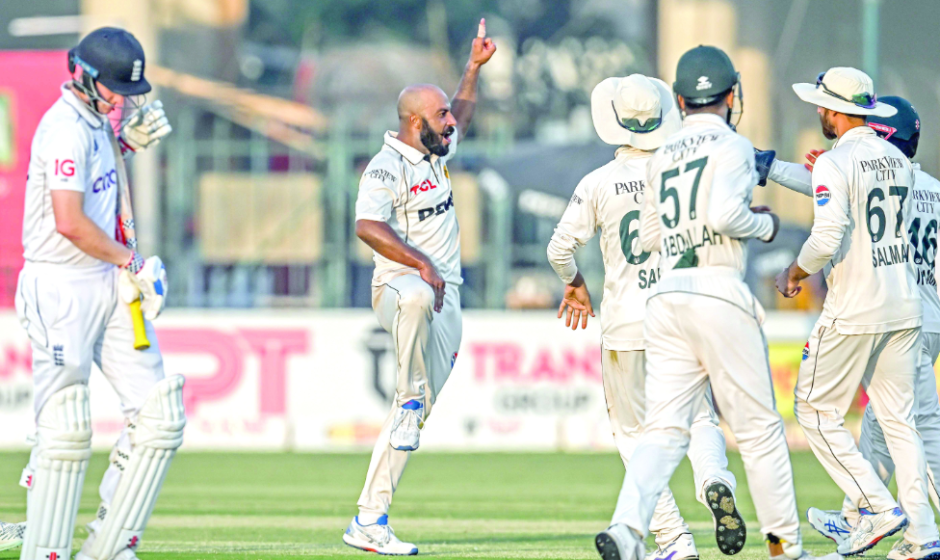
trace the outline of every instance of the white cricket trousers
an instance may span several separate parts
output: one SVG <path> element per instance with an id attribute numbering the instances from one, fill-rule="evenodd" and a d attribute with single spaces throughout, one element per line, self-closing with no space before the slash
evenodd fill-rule
<path id="1" fill-rule="evenodd" d="M 655 295 L 648 302 L 644 328 L 647 345 L 646 427 L 633 454 L 619 501 L 633 506 L 624 508 L 616 522 L 623 523 L 641 535 L 646 535 L 657 501 L 689 447 L 691 429 L 710 384 L 719 410 L 738 443 L 762 532 L 794 544 L 801 543 L 792 472 L 782 419 L 776 410 L 766 344 L 755 310 L 748 310 L 716 297 L 684 292 L 668 292 Z"/>
<path id="2" fill-rule="evenodd" d="M 446 284 L 444 304 L 440 314 L 433 311 L 434 295 L 432 288 L 416 274 L 404 274 L 373 288 L 373 306 L 380 325 L 393 336 L 398 367 L 397 376 L 398 382 L 390 413 L 385 422 L 376 442 L 363 490 L 358 501 L 360 523 L 372 524 L 388 512 L 395 490 L 404 471 L 411 452 L 395 450 L 388 444 L 392 423 L 397 410 L 403 404 L 412 399 L 423 402 L 425 420 L 449 376 L 457 357 L 462 334 L 462 319 L 458 285 Z"/>
<path id="3" fill-rule="evenodd" d="M 935 506 L 940 510 L 940 496 L 938 496 L 936 473 L 940 473 L 940 401 L 938 397 L 934 366 L 940 354 L 940 333 L 922 332 L 915 389 L 915 425 L 922 438 L 927 465 L 928 491 Z M 877 421 L 871 403 L 868 403 L 864 413 L 859 441 L 859 449 L 862 454 L 874 467 L 878 475 L 887 485 L 895 472 L 895 464 L 891 456 L 881 427 Z M 844 502 L 843 513 L 853 526 L 859 517 L 858 506 L 847 497 Z"/>
<path id="4" fill-rule="evenodd" d="M 801 365 L 795 393 L 797 418 L 814 453 L 836 483 L 854 503 L 875 513 L 891 510 L 899 505 L 872 465 L 860 452 L 851 433 L 844 425 L 844 413 L 849 409 L 860 383 L 866 389 L 875 415 L 883 431 L 887 446 L 897 466 L 898 494 L 901 507 L 910 521 L 904 537 L 917 545 L 940 539 L 928 497 L 926 464 L 923 443 L 914 423 L 914 392 L 921 333 L 919 328 L 874 334 L 840 335 L 831 320 L 817 322 L 810 336 L 808 355 Z"/>
<path id="5" fill-rule="evenodd" d="M 77 268 L 48 264 L 27 262 L 19 276 L 15 305 L 20 323 L 27 332 L 31 342 L 34 392 L 34 412 L 37 418 L 48 398 L 60 390 L 71 385 L 88 383 L 93 363 L 97 365 L 118 395 L 126 422 L 133 422 L 153 386 L 164 378 L 163 362 L 152 323 L 145 321 L 147 335 L 152 347 L 143 351 L 135 350 L 133 328 L 129 307 L 119 300 L 117 291 L 119 269 L 111 265 L 93 268 Z M 122 471 L 112 462 L 104 475 L 99 491 L 102 501 L 110 504 Z M 131 446 L 126 429 L 121 433 L 115 447 L 130 455 Z M 30 466 L 35 467 L 35 460 L 31 456 Z"/>
<path id="6" fill-rule="evenodd" d="M 607 406 L 615 442 L 626 469 L 642 433 L 646 414 L 645 390 L 646 384 L 645 351 L 617 351 L 604 349 L 602 356 L 603 381 Z M 724 434 L 718 424 L 718 419 L 711 404 L 711 395 L 709 390 L 691 426 L 691 441 L 688 453 L 693 469 L 697 499 L 707 506 L 703 491 L 708 483 L 719 479 L 735 491 L 737 479 L 727 469 L 726 447 Z M 661 495 L 654 511 L 649 529 L 654 535 L 658 545 L 664 546 L 683 533 L 692 533 L 680 513 L 671 491 L 667 487 Z M 619 499 L 613 518 L 615 522 L 633 504 Z"/>

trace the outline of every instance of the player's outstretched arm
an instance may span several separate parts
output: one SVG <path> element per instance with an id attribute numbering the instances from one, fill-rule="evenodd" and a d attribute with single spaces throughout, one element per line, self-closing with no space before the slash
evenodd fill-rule
<path id="1" fill-rule="evenodd" d="M 491 38 L 486 37 L 485 19 L 481 19 L 478 29 L 478 34 L 472 44 L 471 54 L 462 77 L 452 101 L 452 113 L 456 119 L 460 139 L 464 138 L 472 118 L 476 105 L 479 73 L 482 65 L 487 63 L 496 51 L 496 46 Z"/>
<path id="2" fill-rule="evenodd" d="M 84 212 L 84 193 L 70 190 L 51 190 L 51 196 L 57 231 L 72 242 L 78 249 L 92 257 L 119 266 L 123 266 L 131 260 L 133 254 L 131 250 L 116 241 L 93 222 Z"/>
<path id="3" fill-rule="evenodd" d="M 407 245 L 387 223 L 373 220 L 359 219 L 356 223 L 356 236 L 382 256 L 391 260 L 418 270 L 422 279 L 431 286 L 435 294 L 434 310 L 439 313 L 442 311 L 446 284 L 428 257 L 415 248 Z"/>

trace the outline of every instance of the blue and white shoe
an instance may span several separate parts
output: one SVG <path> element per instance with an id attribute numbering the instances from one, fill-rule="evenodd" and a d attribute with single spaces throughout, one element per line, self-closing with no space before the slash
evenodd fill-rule
<path id="1" fill-rule="evenodd" d="M 374 552 L 383 555 L 418 555 L 418 548 L 414 544 L 402 542 L 396 536 L 387 521 L 387 515 L 383 515 L 375 524 L 365 525 L 360 524 L 357 515 L 351 522 L 343 536 L 344 543 L 351 547 L 370 552 Z"/>
<path id="2" fill-rule="evenodd" d="M 894 546 L 887 556 L 887 560 L 935 560 L 940 559 L 940 541 L 935 541 L 922 545 L 917 545 L 910 542 L 905 539 L 900 539 Z"/>
<path id="3" fill-rule="evenodd" d="M 892 535 L 903 529 L 909 524 L 909 520 L 903 513 L 900 508 L 896 507 L 891 510 L 875 514 L 861 515 L 856 526 L 842 543 L 838 545 L 837 552 L 844 556 L 854 556 L 871 549 L 884 538 Z"/>
<path id="4" fill-rule="evenodd" d="M 848 537 L 851 532 L 852 528 L 844 516 L 841 510 L 822 510 L 810 507 L 806 514 L 809 524 L 823 536 L 830 539 L 835 542 L 837 546 L 842 544 Z"/>
<path id="5" fill-rule="evenodd" d="M 595 536 L 595 546 L 603 560 L 643 560 L 645 555 L 645 546 L 641 538 L 631 529 L 625 525 L 617 522 Z"/>
<path id="6" fill-rule="evenodd" d="M 396 413 L 391 432 L 389 442 L 391 447 L 397 450 L 404 451 L 413 451 L 418 449 L 419 445 L 420 429 L 423 428 L 423 420 L 424 408 L 423 404 L 416 400 L 410 400 L 403 405 Z"/>
<path id="7" fill-rule="evenodd" d="M 658 547 L 657 550 L 646 556 L 646 560 L 699 560 L 700 556 L 695 545 L 694 539 L 692 533 L 683 533 L 664 546 Z"/>

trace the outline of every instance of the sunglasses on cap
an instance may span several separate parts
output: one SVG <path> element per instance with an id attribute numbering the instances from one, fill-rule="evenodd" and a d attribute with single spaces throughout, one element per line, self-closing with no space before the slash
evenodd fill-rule
<path id="1" fill-rule="evenodd" d="M 832 91 L 824 84 L 823 79 L 827 72 L 822 72 L 817 76 L 816 83 L 817 90 L 820 86 L 825 93 L 838 99 L 848 102 L 865 109 L 874 109 L 877 103 L 877 96 L 866 92 L 853 95 L 850 99 Z"/>
<path id="2" fill-rule="evenodd" d="M 648 133 L 657 129 L 662 124 L 662 109 L 659 117 L 651 118 L 647 119 L 641 126 L 639 119 L 635 118 L 620 118 L 613 101 L 611 101 L 612 108 L 616 119 L 619 125 L 623 128 L 631 132 L 639 134 Z"/>

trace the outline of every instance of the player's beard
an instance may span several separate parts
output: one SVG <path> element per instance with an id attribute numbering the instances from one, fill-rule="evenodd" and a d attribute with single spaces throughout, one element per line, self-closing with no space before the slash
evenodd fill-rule
<path id="1" fill-rule="evenodd" d="M 827 117 L 829 113 L 827 109 L 819 115 L 822 131 L 824 136 L 829 140 L 833 140 L 837 138 L 837 133 L 834 125 L 830 121 Z"/>
<path id="2" fill-rule="evenodd" d="M 440 157 L 446 156 L 449 151 L 449 145 L 445 145 L 443 142 L 445 135 L 449 137 L 454 131 L 454 126 L 449 126 L 445 127 L 442 133 L 438 133 L 433 130 L 426 119 L 422 118 L 422 129 L 420 133 L 420 139 L 423 145 L 427 148 L 430 153 Z"/>

